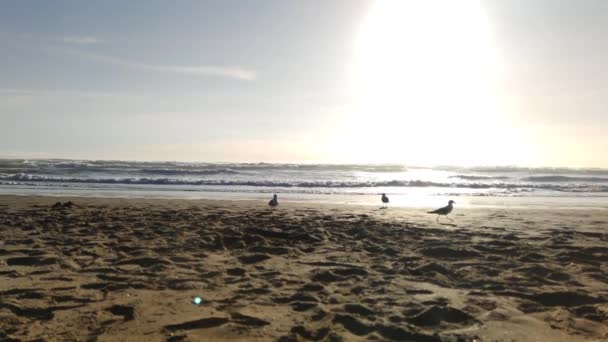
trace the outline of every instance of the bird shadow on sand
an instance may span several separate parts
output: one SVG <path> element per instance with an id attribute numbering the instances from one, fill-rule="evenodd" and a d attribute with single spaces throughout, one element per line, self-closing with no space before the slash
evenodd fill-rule
<path id="1" fill-rule="evenodd" d="M 444 226 L 457 227 L 457 225 L 452 223 L 446 223 L 440 222 L 439 224 L 443 225 Z"/>

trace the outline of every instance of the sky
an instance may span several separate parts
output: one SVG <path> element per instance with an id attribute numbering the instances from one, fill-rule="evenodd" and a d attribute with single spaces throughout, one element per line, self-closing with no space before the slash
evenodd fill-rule
<path id="1" fill-rule="evenodd" d="M 364 0 L 164 1 L 4 1 L 0 17 L 0 158 L 46 158 L 242 162 L 393 163 L 413 165 L 504 165 L 608 168 L 608 39 L 608 2 L 600 0 L 567 1 L 559 0 L 473 0 L 451 1 Z"/>

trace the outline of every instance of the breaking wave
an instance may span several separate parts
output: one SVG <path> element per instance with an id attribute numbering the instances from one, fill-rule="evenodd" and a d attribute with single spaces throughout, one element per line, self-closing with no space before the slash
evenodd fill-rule
<path id="1" fill-rule="evenodd" d="M 23 173 L 78 173 L 93 172 L 138 173 L 169 175 L 190 175 L 231 174 L 249 171 L 297 171 L 356 172 L 368 172 L 372 173 L 385 172 L 406 172 L 408 168 L 402 165 L 384 164 L 293 164 L 271 163 L 197 163 L 175 162 L 130 162 L 124 161 L 58 160 L 50 159 L 48 160 L 0 160 L 0 172 Z"/>
<path id="2" fill-rule="evenodd" d="M 143 169 L 138 171 L 139 172 L 145 174 L 170 175 L 206 175 L 229 174 L 239 174 L 240 172 L 230 169 Z"/>
<path id="3" fill-rule="evenodd" d="M 212 180 L 206 179 L 202 180 L 190 179 L 136 177 L 130 178 L 101 178 L 59 177 L 22 174 L 0 174 L 0 181 L 7 182 L 32 182 L 55 183 L 122 184 L 161 185 L 217 186 L 241 186 L 264 187 L 303 188 L 358 188 L 381 187 L 430 187 L 453 188 L 486 189 L 505 189 L 509 190 L 530 189 L 551 190 L 569 192 L 608 192 L 608 185 L 598 185 L 592 186 L 576 184 L 527 184 L 505 183 L 447 183 L 416 180 L 407 181 L 401 180 L 395 180 L 370 182 L 318 181 L 313 182 L 293 181 L 249 180 Z"/>
<path id="4" fill-rule="evenodd" d="M 489 176 L 469 175 L 453 175 L 455 176 L 450 176 L 450 178 L 456 178 L 466 180 L 505 180 L 510 179 L 510 177 L 504 176 Z"/>
<path id="5" fill-rule="evenodd" d="M 537 182 L 588 182 L 599 183 L 603 182 L 608 183 L 608 178 L 598 177 L 580 177 L 564 176 L 550 175 L 548 176 L 532 176 L 523 178 L 524 181 Z"/>

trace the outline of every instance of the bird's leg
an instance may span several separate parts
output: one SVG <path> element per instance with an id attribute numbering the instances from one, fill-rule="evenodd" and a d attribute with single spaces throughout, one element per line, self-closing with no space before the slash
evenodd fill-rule
<path id="1" fill-rule="evenodd" d="M 446 215 L 446 219 L 447 218 L 452 222 L 454 221 Z"/>
<path id="2" fill-rule="evenodd" d="M 438 215 L 436 219 L 437 222 L 439 222 L 439 219 L 440 215 Z"/>

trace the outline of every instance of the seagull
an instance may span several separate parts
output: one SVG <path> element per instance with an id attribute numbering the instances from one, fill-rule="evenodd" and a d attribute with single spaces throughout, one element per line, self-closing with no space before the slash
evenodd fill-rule
<path id="1" fill-rule="evenodd" d="M 453 220 L 448 217 L 448 215 L 453 209 L 453 205 L 451 204 L 455 203 L 454 201 L 450 200 L 447 206 L 437 209 L 433 211 L 430 211 L 427 213 L 438 214 L 436 221 L 439 222 L 439 216 L 446 216 L 449 220 L 453 222 Z"/>
<path id="2" fill-rule="evenodd" d="M 279 203 L 278 204 L 278 199 L 276 194 L 274 194 L 273 199 L 269 201 L 268 205 L 272 208 L 273 208 L 277 207 Z"/>
<path id="3" fill-rule="evenodd" d="M 381 198 L 382 202 L 384 205 L 385 208 L 389 202 L 389 198 L 387 197 L 385 193 L 383 193 Z"/>

